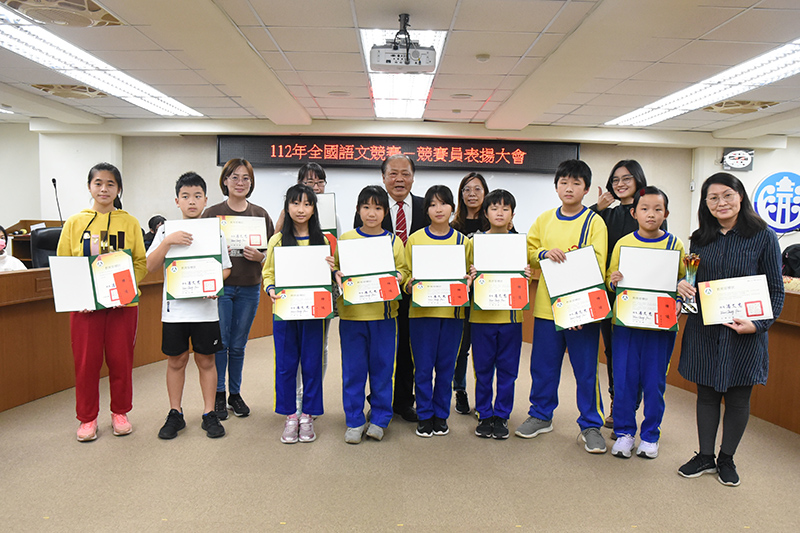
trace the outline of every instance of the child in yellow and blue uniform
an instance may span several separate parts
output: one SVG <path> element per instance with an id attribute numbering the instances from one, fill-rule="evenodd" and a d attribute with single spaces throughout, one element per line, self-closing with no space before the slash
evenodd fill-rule
<path id="1" fill-rule="evenodd" d="M 599 392 L 598 367 L 599 323 L 593 323 L 557 332 L 553 318 L 549 292 L 544 279 L 540 278 L 534 305 L 535 318 L 531 359 L 532 388 L 530 398 L 529 418 L 514 432 L 518 437 L 529 438 L 551 431 L 553 413 L 558 404 L 558 389 L 564 352 L 568 351 L 576 381 L 577 392 L 576 398 L 580 414 L 578 421 L 586 450 L 591 453 L 606 453 L 606 443 L 599 429 L 604 424 L 602 402 Z M 555 186 L 562 205 L 539 216 L 530 229 L 527 238 L 530 263 L 533 268 L 546 258 L 559 263 L 566 260 L 565 252 L 593 245 L 601 275 L 605 273 L 607 246 L 607 230 L 602 218 L 581 204 L 591 185 L 591 171 L 584 161 L 568 160 L 560 164 L 555 175 Z"/>
<path id="2" fill-rule="evenodd" d="M 359 444 L 366 429 L 366 436 L 380 441 L 393 415 L 392 405 L 395 362 L 397 346 L 397 315 L 399 303 L 395 301 L 346 305 L 340 295 L 337 303 L 340 319 L 339 325 L 342 357 L 343 403 L 347 426 L 345 441 L 351 444 Z M 367 186 L 360 192 L 357 202 L 357 212 L 363 222 L 363 226 L 344 233 L 339 240 L 390 236 L 399 286 L 410 276 L 406 267 L 404 243 L 391 232 L 382 228 L 383 218 L 389 214 L 389 198 L 387 192 L 379 186 Z M 371 416 L 368 427 L 364 413 L 365 387 L 369 375 Z M 336 278 L 340 285 L 347 272 L 336 271 Z M 337 249 L 336 268 L 340 268 Z"/>
<path id="3" fill-rule="evenodd" d="M 275 358 L 275 412 L 287 416 L 281 441 L 288 444 L 298 442 L 311 442 L 317 438 L 313 426 L 313 417 L 323 415 L 322 364 L 323 359 L 324 320 L 273 320 L 273 334 Z M 316 207 L 316 196 L 312 189 L 301 183 L 288 188 L 285 199 L 284 210 L 287 215 L 281 232 L 275 234 L 268 243 L 267 257 L 263 269 L 263 281 L 265 290 L 275 303 L 276 299 L 274 249 L 280 246 L 330 245 L 322 232 Z M 303 412 L 298 419 L 296 412 L 296 382 L 299 364 L 301 368 L 304 388 L 303 393 Z M 329 262 L 333 263 L 333 257 L 328 257 Z"/>
<path id="4" fill-rule="evenodd" d="M 522 336 L 523 311 L 519 310 L 480 310 L 473 306 L 470 315 L 470 322 L 472 338 L 473 363 L 476 382 L 475 391 L 476 411 L 480 418 L 475 433 L 478 437 L 504 439 L 509 437 L 508 420 L 513 409 L 515 383 L 518 373 Z M 506 190 L 496 189 L 486 196 L 482 209 L 490 225 L 489 234 L 507 234 L 516 204 L 514 196 Z M 493 387 L 496 372 L 497 390 L 493 403 Z M 473 277 L 478 273 L 472 264 L 470 273 Z M 530 277 L 530 267 L 526 265 L 526 276 Z"/>
<path id="5" fill-rule="evenodd" d="M 665 408 L 664 397 L 668 368 L 676 336 L 675 331 L 641 329 L 614 325 L 613 344 L 613 368 L 615 391 L 614 433 L 618 437 L 611 451 L 615 457 L 629 458 L 633 449 L 636 430 L 636 411 L 639 389 L 643 391 L 644 407 L 644 419 L 641 425 L 640 442 L 637 453 L 640 457 L 657 458 L 661 424 Z M 614 247 L 606 279 L 608 287 L 613 291 L 625 274 L 619 271 L 620 248 L 626 246 L 679 251 L 679 272 L 675 283 L 685 275 L 685 268 L 682 261 L 684 246 L 680 239 L 660 228 L 668 215 L 668 198 L 664 192 L 655 187 L 648 186 L 636 193 L 631 211 L 639 226 L 638 230 L 621 238 Z"/>
<path id="6" fill-rule="evenodd" d="M 416 434 L 422 437 L 430 437 L 434 435 L 446 435 L 449 431 L 447 420 L 449 416 L 452 391 L 452 383 L 457 355 L 460 347 L 463 330 L 464 307 L 421 307 L 411 306 L 409 313 L 410 340 L 415 369 L 415 383 L 418 423 Z M 406 244 L 406 260 L 408 267 L 412 271 L 412 250 L 414 246 L 429 245 L 465 245 L 465 275 L 468 269 L 472 246 L 470 240 L 449 226 L 449 220 L 455 208 L 452 192 L 445 185 L 435 185 L 427 190 L 424 200 L 424 205 L 432 224 L 412 234 Z M 405 285 L 408 292 L 413 290 L 413 278 Z M 434 383 L 434 369 L 436 374 Z"/>

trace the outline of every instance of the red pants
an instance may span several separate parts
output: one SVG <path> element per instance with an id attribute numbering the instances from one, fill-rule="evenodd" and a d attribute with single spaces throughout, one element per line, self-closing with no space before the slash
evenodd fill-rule
<path id="1" fill-rule="evenodd" d="M 78 420 L 84 423 L 93 421 L 97 418 L 99 410 L 99 379 L 105 351 L 105 359 L 109 372 L 109 383 L 112 413 L 124 414 L 132 410 L 132 373 L 134 349 L 138 322 L 138 307 L 121 307 L 85 313 L 72 312 L 70 318 L 72 348 L 75 364 L 76 386 L 76 410 Z"/>

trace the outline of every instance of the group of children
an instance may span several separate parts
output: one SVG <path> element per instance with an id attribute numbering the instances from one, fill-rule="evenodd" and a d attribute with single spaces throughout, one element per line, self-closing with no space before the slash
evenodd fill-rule
<path id="1" fill-rule="evenodd" d="M 620 246 L 684 250 L 680 240 L 660 228 L 668 215 L 668 200 L 664 192 L 652 186 L 636 191 L 630 212 L 640 228 L 617 243 L 607 270 L 607 229 L 602 218 L 582 204 L 591 184 L 591 170 L 582 160 L 568 160 L 559 165 L 554 182 L 561 205 L 538 216 L 527 235 L 529 262 L 525 277 L 545 259 L 559 263 L 567 260 L 566 252 L 593 245 L 599 267 L 611 291 L 625 276 L 618 270 Z M 529 438 L 552 431 L 563 355 L 567 350 L 576 379 L 581 437 L 589 453 L 605 453 L 607 444 L 600 432 L 604 419 L 598 376 L 599 323 L 592 323 L 564 330 L 555 326 L 546 282 L 542 276 L 533 306 L 535 320 L 531 358 L 531 387 L 529 417 L 514 431 L 518 437 Z M 380 441 L 391 419 L 397 332 L 397 301 L 345 305 L 341 294 L 337 300 L 342 356 L 343 402 L 346 419 L 345 442 L 357 445 L 365 436 Z M 635 441 L 638 391 L 643 390 L 645 406 L 638 456 L 656 458 L 667 369 L 676 333 L 614 326 L 615 435 L 614 456 L 630 457 Z M 213 299 L 168 300 L 164 292 L 162 351 L 169 356 L 166 381 L 171 409 L 158 437 L 170 439 L 186 426 L 180 405 L 191 338 L 204 400 L 203 428 L 211 438 L 225 435 L 214 409 L 216 377 L 213 355 L 221 343 L 217 305 Z M 326 323 L 322 320 L 277 320 L 273 322 L 275 354 L 275 412 L 285 416 L 282 443 L 315 441 L 314 418 L 323 414 L 322 367 Z M 473 308 L 469 320 L 471 325 L 478 437 L 504 439 L 509 437 L 508 420 L 512 411 L 522 340 L 522 310 L 490 311 Z M 455 360 L 461 346 L 464 315 L 463 307 L 413 307 L 410 311 L 410 342 L 414 358 L 419 437 L 447 435 Z M 455 206 L 451 189 L 439 184 L 428 189 L 423 203 L 431 224 L 409 236 L 407 245 L 381 226 L 389 211 L 389 198 L 383 187 L 367 186 L 359 194 L 356 209 L 364 225 L 342 234 L 340 240 L 390 236 L 398 284 L 409 295 L 417 286 L 411 274 L 414 246 L 435 245 L 464 245 L 464 276 L 469 287 L 475 275 L 472 241 L 449 225 Z M 95 202 L 91 221 L 88 214 L 69 218 L 58 250 L 61 255 L 85 255 L 107 251 L 90 230 L 98 217 L 105 219 L 107 236 L 135 218 L 113 207 L 122 186 L 118 171 L 97 167 L 90 172 L 89 187 Z M 269 241 L 263 266 L 263 289 L 275 301 L 275 248 L 282 246 L 330 245 L 319 224 L 316 193 L 300 182 L 285 193 L 283 227 Z M 146 272 L 162 268 L 170 246 L 190 244 L 193 236 L 185 232 L 165 233 L 161 227 L 145 259 L 140 231 L 128 231 L 138 282 Z M 88 328 L 107 332 L 110 318 L 116 315 L 135 332 L 135 306 L 90 313 L 72 313 L 73 342 L 88 342 Z M 182 175 L 176 184 L 176 202 L 185 219 L 200 218 L 207 202 L 204 179 L 192 172 Z M 488 234 L 508 234 L 516 205 L 514 195 L 499 188 L 486 195 L 482 209 L 489 223 Z M 97 398 L 78 399 L 79 440 L 95 439 L 97 427 Z M 131 432 L 125 413 L 130 409 L 129 390 L 126 404 L 115 391 L 114 370 L 110 364 L 114 434 Z M 333 281 L 340 285 L 347 272 L 340 272 L 338 251 L 328 258 Z M 125 343 L 132 353 L 133 338 L 97 334 L 102 363 L 102 342 Z M 224 276 L 231 272 L 224 236 L 220 235 Z M 298 413 L 296 398 L 298 371 L 302 377 L 302 412 Z M 92 324 L 77 325 L 93 316 Z"/>

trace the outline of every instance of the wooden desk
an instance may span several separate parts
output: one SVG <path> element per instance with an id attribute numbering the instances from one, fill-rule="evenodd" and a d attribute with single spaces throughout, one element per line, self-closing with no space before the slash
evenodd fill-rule
<path id="1" fill-rule="evenodd" d="M 0 354 L 0 412 L 74 386 L 74 369 L 69 330 L 69 313 L 55 313 L 49 269 L 45 268 L 18 272 L 0 273 L 0 331 L 4 332 Z M 134 367 L 165 359 L 161 349 L 161 310 L 163 275 L 159 272 L 147 276 L 140 285 L 139 322 L 136 347 L 134 354 Z M 262 291 L 262 299 L 249 338 L 272 335 L 271 300 Z M 101 375 L 108 375 L 105 365 Z"/>
<path id="2" fill-rule="evenodd" d="M 800 368 L 800 360 L 796 356 L 800 342 L 800 293 L 787 292 L 783 312 L 769 331 L 769 340 L 770 366 L 767 386 L 755 386 L 751 399 L 751 414 L 796 433 L 800 433 Z M 682 378 L 678 372 L 681 343 L 686 316 L 681 316 L 679 329 L 666 383 L 696 393 L 696 385 Z M 525 311 L 523 326 L 523 341 L 532 343 L 533 320 L 532 311 Z M 533 303 L 538 282 L 536 275 L 530 290 L 530 301 Z M 606 363 L 603 344 L 601 336 L 599 347 L 599 357 L 601 362 Z M 526 377 L 524 373 L 520 377 L 524 385 Z"/>

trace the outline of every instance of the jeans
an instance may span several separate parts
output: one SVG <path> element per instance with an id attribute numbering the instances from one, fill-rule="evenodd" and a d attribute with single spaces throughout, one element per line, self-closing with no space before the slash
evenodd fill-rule
<path id="1" fill-rule="evenodd" d="M 227 368 L 229 383 L 229 393 L 238 394 L 240 390 L 246 343 L 259 303 L 261 284 L 249 286 L 224 286 L 224 294 L 218 299 L 219 318 L 223 349 L 216 353 L 217 383 L 217 392 L 225 392 L 225 377 Z"/>

